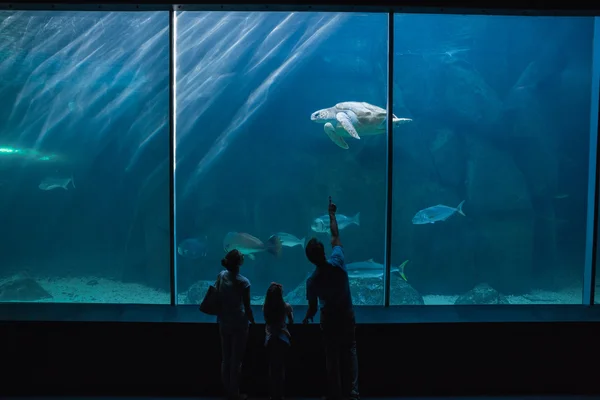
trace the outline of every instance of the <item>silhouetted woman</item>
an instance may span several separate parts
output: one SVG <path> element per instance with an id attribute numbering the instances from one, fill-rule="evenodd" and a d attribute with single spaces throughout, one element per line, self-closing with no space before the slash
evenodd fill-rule
<path id="1" fill-rule="evenodd" d="M 218 274 L 219 295 L 221 307 L 218 317 L 220 331 L 222 351 L 222 364 L 221 368 L 222 380 L 229 400 L 239 400 L 247 397 L 239 394 L 239 390 L 241 370 L 247 342 L 249 323 L 255 323 L 250 305 L 250 281 L 239 273 L 240 267 L 243 263 L 244 257 L 238 250 L 234 249 L 227 253 L 220 263 L 227 269 Z"/>
<path id="2" fill-rule="evenodd" d="M 285 355 L 290 344 L 290 340 L 291 336 L 286 325 L 286 316 L 289 323 L 293 324 L 293 313 L 291 305 L 285 302 L 283 298 L 283 288 L 281 284 L 273 282 L 268 289 L 263 307 L 263 312 L 266 325 L 266 331 L 265 346 L 267 347 L 269 355 L 270 400 L 283 400 L 285 375 Z"/>

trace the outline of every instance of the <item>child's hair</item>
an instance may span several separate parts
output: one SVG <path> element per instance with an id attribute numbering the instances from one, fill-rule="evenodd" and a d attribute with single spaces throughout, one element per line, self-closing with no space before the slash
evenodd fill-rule
<path id="1" fill-rule="evenodd" d="M 283 298 L 283 288 L 281 284 L 272 281 L 267 291 L 263 308 L 264 317 L 266 324 L 271 324 L 280 322 L 286 316 L 286 304 Z"/>

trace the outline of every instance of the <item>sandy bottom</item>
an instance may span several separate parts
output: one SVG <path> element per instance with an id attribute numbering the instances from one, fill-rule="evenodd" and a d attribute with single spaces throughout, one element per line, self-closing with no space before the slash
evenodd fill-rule
<path id="1" fill-rule="evenodd" d="M 134 283 L 125 283 L 104 278 L 89 276 L 91 277 L 57 278 L 50 277 L 42 278 L 34 278 L 40 285 L 44 289 L 54 297 L 37 301 L 39 302 L 64 303 L 151 304 L 168 304 L 170 300 L 169 293 Z M 536 290 L 527 295 L 515 296 L 507 296 L 508 301 L 512 304 L 582 304 L 582 287 L 572 287 L 556 292 Z M 452 305 L 459 295 L 426 295 L 422 297 L 426 305 Z M 179 304 L 185 304 L 187 298 L 185 292 L 178 295 Z M 11 277 L 0 280 L 0 285 L 15 278 Z"/>
<path id="2" fill-rule="evenodd" d="M 582 304 L 582 287 L 574 287 L 572 288 L 567 288 L 557 292 L 538 290 L 533 290 L 530 294 L 522 295 L 512 295 L 506 296 L 506 298 L 510 304 L 520 305 L 531 304 Z M 424 295 L 423 298 L 425 305 L 453 305 L 459 295 Z"/>
<path id="3" fill-rule="evenodd" d="M 170 304 L 170 298 L 169 293 L 153 289 L 140 284 L 132 283 L 125 283 L 104 278 L 89 276 L 91 277 L 59 278 L 34 278 L 38 284 L 54 297 L 36 301 L 38 302 L 61 303 L 114 303 L 123 304 Z M 14 278 L 7 278 L 0 281 L 0 285 L 13 279 Z"/>

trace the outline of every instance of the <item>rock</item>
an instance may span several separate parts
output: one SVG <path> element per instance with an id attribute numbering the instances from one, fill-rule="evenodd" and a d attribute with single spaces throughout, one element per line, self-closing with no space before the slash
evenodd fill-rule
<path id="1" fill-rule="evenodd" d="M 168 290 L 170 286 L 170 272 L 168 267 L 170 263 L 169 207 L 170 200 L 168 190 L 164 190 L 169 185 L 169 172 L 168 163 L 164 162 L 158 166 L 146 180 L 139 192 L 136 202 L 136 211 L 132 225 L 128 235 L 126 247 L 129 257 L 135 256 L 135 261 L 126 263 L 121 280 L 125 282 L 131 282 L 140 283 L 159 290 Z"/>
<path id="2" fill-rule="evenodd" d="M 214 284 L 214 281 L 201 280 L 191 285 L 187 292 L 186 299 L 186 304 L 195 304 L 199 305 L 203 300 L 210 285 Z"/>
<path id="3" fill-rule="evenodd" d="M 0 301 L 35 301 L 49 298 L 53 298 L 53 296 L 40 286 L 34 279 L 28 278 L 21 278 L 19 279 L 15 279 L 0 285 Z"/>
<path id="4" fill-rule="evenodd" d="M 379 306 L 383 305 L 383 279 L 377 278 L 367 278 L 363 279 L 350 279 L 350 287 L 352 295 L 353 304 L 357 306 L 363 305 L 372 306 L 379 305 Z"/>
<path id="5" fill-rule="evenodd" d="M 464 184 L 465 176 L 465 151 L 464 136 L 458 134 L 452 130 L 447 128 L 439 128 L 434 130 L 435 136 L 429 147 L 437 174 L 441 184 L 453 187 L 459 187 Z"/>
<path id="6" fill-rule="evenodd" d="M 466 293 L 458 297 L 454 304 L 457 305 L 465 305 L 488 304 L 510 304 L 506 298 L 488 284 L 484 283 L 479 284 L 474 288 Z"/>
<path id="7" fill-rule="evenodd" d="M 464 123 L 475 123 L 488 125 L 496 121 L 501 111 L 502 103 L 493 89 L 489 86 L 478 72 L 470 65 L 454 58 L 446 58 L 443 67 L 443 82 L 445 82 L 444 94 L 445 104 L 449 111 L 451 117 L 459 120 Z"/>
<path id="8" fill-rule="evenodd" d="M 464 209 L 469 219 L 474 222 L 475 232 L 480 232 L 479 244 L 471 249 L 476 255 L 473 265 L 482 265 L 476 272 L 477 282 L 485 281 L 505 293 L 520 293 L 528 290 L 533 274 L 534 263 L 533 257 L 537 232 L 532 198 L 526 176 L 514 161 L 513 154 L 498 148 L 480 138 L 467 137 L 469 159 L 467 169 L 467 199 Z M 554 245 L 552 241 L 546 241 L 549 251 Z"/>
<path id="9" fill-rule="evenodd" d="M 477 282 L 486 281 L 503 292 L 518 293 L 526 290 L 531 281 L 533 269 L 533 257 L 535 245 L 535 223 L 532 199 L 526 177 L 513 158 L 513 154 L 498 148 L 480 138 L 469 137 L 467 141 L 469 158 L 467 169 L 467 199 L 464 210 L 484 239 L 473 251 L 476 255 L 474 265 L 483 265 L 477 272 Z"/>
<path id="10" fill-rule="evenodd" d="M 391 283 L 390 296 L 390 305 L 425 305 L 423 298 L 417 290 L 412 287 L 409 283 L 400 278 L 392 279 Z"/>
<path id="11" fill-rule="evenodd" d="M 491 285 L 504 293 L 521 294 L 529 291 L 532 285 L 533 271 L 534 239 L 534 221 L 533 217 L 507 215 L 499 218 L 482 218 L 477 221 L 480 231 L 484 233 L 485 239 L 480 247 L 476 249 L 478 263 L 473 265 L 479 265 L 478 271 L 479 281 L 487 281 Z"/>
<path id="12" fill-rule="evenodd" d="M 561 152 L 559 139 L 563 130 L 573 131 L 573 119 L 565 116 L 564 112 L 544 103 L 543 98 L 531 88 L 515 90 L 507 98 L 499 124 L 503 141 L 512 154 L 516 164 L 523 173 L 532 196 L 538 196 L 551 197 L 556 193 L 559 173 L 559 165 L 563 157 L 557 155 Z"/>
<path id="13" fill-rule="evenodd" d="M 304 279 L 299 283 L 297 287 L 284 296 L 285 301 L 292 305 L 308 305 L 308 302 L 306 298 L 306 280 Z"/>
<path id="14" fill-rule="evenodd" d="M 484 79 L 473 66 L 455 57 L 438 57 L 426 59 L 399 57 L 398 68 L 402 68 L 403 73 L 395 77 L 397 82 L 393 90 L 402 93 L 403 98 L 410 109 L 416 120 L 431 119 L 442 119 L 451 126 L 466 124 L 472 125 L 480 124 L 489 126 L 496 121 L 501 111 L 502 103 L 494 89 L 486 83 Z"/>
<path id="15" fill-rule="evenodd" d="M 350 279 L 350 287 L 354 306 L 362 306 L 375 305 L 379 306 L 383 305 L 383 279 L 377 278 L 366 278 L 362 279 Z M 390 293 L 390 305 L 424 305 L 423 297 L 408 283 L 396 275 L 392 275 Z M 285 300 L 292 305 L 307 305 L 306 294 L 306 282 L 303 281 L 292 291 L 285 296 Z"/>
<path id="16" fill-rule="evenodd" d="M 553 197 L 559 190 L 559 186 L 572 187 L 571 191 L 576 192 L 572 177 L 588 166 L 573 167 L 569 170 L 564 168 L 568 163 L 564 154 L 580 154 L 587 158 L 587 144 L 573 145 L 573 138 L 587 136 L 583 129 L 580 134 L 572 124 L 574 117 L 565 117 L 565 112 L 552 107 L 534 91 L 528 90 L 515 91 L 502 116 L 508 141 L 519 144 L 509 146 L 518 167 L 523 174 L 535 210 L 534 249 L 533 272 L 542 275 L 551 275 L 561 268 L 557 262 L 559 245 L 557 237 L 558 221 L 555 208 L 556 203 Z M 559 133 L 566 131 L 573 132 L 566 139 Z M 582 221 L 584 216 L 580 213 Z"/>
<path id="17" fill-rule="evenodd" d="M 470 136 L 467 141 L 468 149 L 467 178 L 467 200 L 465 205 L 469 210 L 468 215 L 487 215 L 501 213 L 514 213 L 518 211 L 531 212 L 532 206 L 525 177 L 515 163 L 510 153 L 503 151 L 480 139 Z"/>

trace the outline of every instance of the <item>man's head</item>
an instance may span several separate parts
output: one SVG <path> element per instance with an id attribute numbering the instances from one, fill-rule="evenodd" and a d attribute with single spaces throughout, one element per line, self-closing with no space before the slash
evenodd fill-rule
<path id="1" fill-rule="evenodd" d="M 310 262 L 317 266 L 323 265 L 326 261 L 325 249 L 323 243 L 315 238 L 311 238 L 307 244 L 305 248 L 305 252 L 307 257 Z"/>

